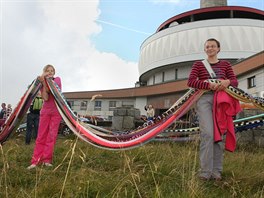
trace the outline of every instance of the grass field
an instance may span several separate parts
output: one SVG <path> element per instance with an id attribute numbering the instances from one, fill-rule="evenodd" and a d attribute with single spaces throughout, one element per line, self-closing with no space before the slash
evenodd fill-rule
<path id="1" fill-rule="evenodd" d="M 212 181 L 206 182 L 200 181 L 197 177 L 199 162 L 198 152 L 199 146 L 198 142 L 185 143 L 167 142 L 151 142 L 145 145 L 131 150 L 119 151 L 114 151 L 99 149 L 71 136 L 67 138 L 60 137 L 57 142 L 54 155 L 53 167 L 48 167 L 40 166 L 36 169 L 27 171 L 26 167 L 30 165 L 30 161 L 33 150 L 34 144 L 25 146 L 23 136 L 13 135 L 1 148 L 0 166 L 1 170 L 0 181 L 0 197 L 23 197 L 27 198 L 32 197 L 42 198 L 59 197 L 70 197 L 127 198 L 135 197 L 144 198 L 161 198 L 218 197 L 241 197 L 250 198 L 254 197 L 259 198 L 264 197 L 264 148 L 260 148 L 255 145 L 239 145 L 237 149 L 234 153 L 225 152 L 223 180 L 218 182 Z"/>

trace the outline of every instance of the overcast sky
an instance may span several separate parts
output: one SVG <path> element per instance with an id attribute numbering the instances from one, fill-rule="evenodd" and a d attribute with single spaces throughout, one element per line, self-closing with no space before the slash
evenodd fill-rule
<path id="1" fill-rule="evenodd" d="M 139 53 L 142 42 L 154 33 L 161 23 L 170 18 L 183 12 L 199 8 L 201 0 L 100 0 L 40 0 L 1 0 L 0 9 L 1 32 L 0 39 L 1 44 L 0 75 L 0 103 L 5 102 L 16 106 L 28 86 L 36 77 L 42 73 L 42 68 L 47 64 L 53 64 L 56 69 L 56 76 L 60 76 L 62 80 L 63 91 L 85 91 L 129 88 L 134 86 L 139 77 L 138 68 Z M 234 5 L 251 7 L 264 10 L 264 0 L 229 0 L 227 5 Z"/>

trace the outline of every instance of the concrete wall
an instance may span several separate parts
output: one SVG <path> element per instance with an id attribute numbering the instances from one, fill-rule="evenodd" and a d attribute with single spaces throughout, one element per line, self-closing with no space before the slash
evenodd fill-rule
<path id="1" fill-rule="evenodd" d="M 264 147 L 264 126 L 256 128 L 241 132 L 236 134 L 238 144 L 254 144 L 259 146 Z M 245 110 L 238 115 L 239 117 L 240 118 L 247 117 L 264 113 L 263 111 L 255 109 L 248 109 L 246 110 Z"/>

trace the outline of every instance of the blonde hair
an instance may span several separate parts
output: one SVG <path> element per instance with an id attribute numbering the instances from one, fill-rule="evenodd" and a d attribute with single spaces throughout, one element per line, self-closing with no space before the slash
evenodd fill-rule
<path id="1" fill-rule="evenodd" d="M 47 65 L 43 68 L 43 72 L 46 72 L 48 68 L 50 68 L 51 67 L 54 71 L 55 74 L 55 69 L 53 65 L 49 64 Z"/>

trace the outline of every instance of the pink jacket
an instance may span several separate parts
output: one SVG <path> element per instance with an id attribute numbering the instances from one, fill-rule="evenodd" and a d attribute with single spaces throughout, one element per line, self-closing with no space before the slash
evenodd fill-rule
<path id="1" fill-rule="evenodd" d="M 46 112 L 55 112 L 59 113 L 56 106 L 54 96 L 51 94 L 50 93 L 48 100 L 46 101 L 44 101 L 43 106 L 41 110 L 41 113 Z M 60 90 L 62 88 L 61 81 L 60 77 L 56 77 L 53 79 L 55 83 L 59 86 Z"/>
<path id="2" fill-rule="evenodd" d="M 214 97 L 213 117 L 214 123 L 214 138 L 215 142 L 222 141 L 222 135 L 226 134 L 226 138 L 225 149 L 232 152 L 235 150 L 236 144 L 236 139 L 234 127 L 233 120 L 232 116 L 235 116 L 238 112 L 242 111 L 238 100 L 234 98 L 229 95 L 224 91 L 217 91 L 219 92 L 215 92 Z"/>

